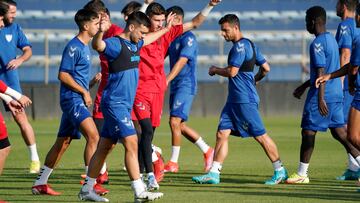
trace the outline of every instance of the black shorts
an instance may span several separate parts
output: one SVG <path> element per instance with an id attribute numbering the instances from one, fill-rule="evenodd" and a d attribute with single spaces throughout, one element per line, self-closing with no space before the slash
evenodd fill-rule
<path id="1" fill-rule="evenodd" d="M 0 141 L 0 149 L 3 149 L 10 146 L 10 143 L 8 137 L 5 138 L 1 140 Z"/>

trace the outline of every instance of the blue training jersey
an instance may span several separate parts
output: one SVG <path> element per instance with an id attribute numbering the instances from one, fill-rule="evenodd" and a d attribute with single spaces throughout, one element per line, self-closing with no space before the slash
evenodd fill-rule
<path id="1" fill-rule="evenodd" d="M 356 66 L 360 66 L 360 35 L 357 35 L 354 39 L 353 44 L 353 48 L 350 61 L 351 65 Z M 355 83 L 356 91 L 354 96 L 354 100 L 356 100 L 360 101 L 360 74 L 358 71 L 357 75 L 356 84 Z"/>
<path id="2" fill-rule="evenodd" d="M 19 25 L 15 23 L 12 23 L 11 25 L 4 27 L 0 29 L 0 56 L 1 72 L 2 72 L 6 71 L 6 67 L 8 63 L 12 60 L 16 58 L 17 50 L 17 48 L 21 49 L 27 46 L 31 46 L 30 42 L 28 40 Z"/>
<path id="3" fill-rule="evenodd" d="M 259 97 L 256 90 L 255 84 L 254 73 L 252 72 L 243 72 L 239 71 L 235 77 L 229 77 L 228 94 L 227 102 L 232 103 L 259 103 Z M 256 61 L 256 65 L 260 66 L 266 62 L 265 58 L 263 56 L 257 47 L 254 44 L 254 49 L 248 39 L 242 38 L 242 39 L 234 43 L 232 48 L 230 51 L 228 58 L 228 65 L 233 67 L 240 68 L 244 62 L 252 59 L 254 50 L 255 48 Z"/>
<path id="4" fill-rule="evenodd" d="M 318 68 L 324 68 L 324 73 L 330 73 L 335 71 L 339 69 L 340 64 L 339 60 L 338 45 L 333 35 L 328 32 L 326 32 L 317 36 L 313 41 L 310 46 L 310 89 L 307 96 L 306 102 L 317 103 L 318 101 L 318 90 L 315 86 L 315 82 L 318 77 Z M 327 103 L 342 102 L 343 100 L 343 94 L 341 82 L 340 77 L 332 80 L 327 81 L 325 85 L 325 94 L 324 98 Z"/>
<path id="5" fill-rule="evenodd" d="M 346 48 L 352 50 L 352 46 L 354 38 L 360 33 L 360 29 L 358 28 L 356 28 L 356 23 L 354 18 L 346 18 L 346 19 L 342 21 L 339 25 L 337 29 L 336 35 L 335 37 L 339 47 L 339 51 L 341 54 L 341 49 Z M 343 88 L 344 90 L 348 90 L 348 82 L 347 75 L 346 75 Z"/>
<path id="6" fill-rule="evenodd" d="M 109 72 L 108 82 L 104 90 L 101 103 L 109 105 L 119 105 L 124 106 L 130 110 L 131 110 L 133 105 L 139 78 L 138 67 L 133 67 L 133 68 L 118 72 L 113 73 Z M 139 41 L 137 45 L 125 39 L 116 37 L 105 39 L 106 47 L 103 53 L 110 63 L 119 57 L 120 53 L 123 48 L 129 49 L 131 52 L 135 52 L 143 46 L 144 42 L 143 40 Z M 123 59 L 129 61 L 133 60 L 139 61 L 141 57 L 135 56 L 128 59 Z M 120 39 L 125 43 L 127 47 L 122 47 Z"/>
<path id="7" fill-rule="evenodd" d="M 198 44 L 195 36 L 192 32 L 188 31 L 174 40 L 171 44 L 168 50 L 169 57 L 170 61 L 170 70 L 172 70 L 175 64 L 176 64 L 180 57 L 184 57 L 188 59 L 187 63 L 185 65 L 179 73 L 171 82 L 170 89 L 172 93 L 179 91 L 189 93 L 195 96 L 197 88 L 196 69 L 198 50 Z"/>
<path id="8" fill-rule="evenodd" d="M 91 54 L 88 45 L 84 44 L 77 38 L 79 37 L 75 37 L 70 41 L 69 41 L 64 50 L 62 56 L 61 64 L 60 65 L 59 72 L 65 72 L 70 74 L 77 84 L 78 84 L 85 89 L 89 91 L 89 75 L 91 64 Z M 77 100 L 82 101 L 82 95 L 79 93 L 74 91 L 62 83 L 61 82 L 60 93 L 60 103 Z"/>

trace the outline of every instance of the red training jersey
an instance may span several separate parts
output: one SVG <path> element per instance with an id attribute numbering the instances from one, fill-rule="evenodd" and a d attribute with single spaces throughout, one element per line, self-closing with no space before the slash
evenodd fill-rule
<path id="1" fill-rule="evenodd" d="M 0 93 L 4 93 L 7 89 L 8 87 L 1 79 L 0 81 Z"/>
<path id="2" fill-rule="evenodd" d="M 100 53 L 99 56 L 100 60 L 101 72 L 102 75 L 100 84 L 98 89 L 97 92 L 94 103 L 93 116 L 94 118 L 98 118 L 102 119 L 103 117 L 102 110 L 101 112 L 100 105 L 101 99 L 103 92 L 108 80 L 109 71 L 108 70 L 109 66 L 108 61 L 104 54 Z M 108 31 L 104 33 L 103 38 L 103 40 L 121 34 L 124 30 L 118 26 L 114 24 L 112 24 Z"/>
<path id="3" fill-rule="evenodd" d="M 140 51 L 139 76 L 139 82 L 137 90 L 137 93 L 142 93 L 146 92 L 155 93 L 163 93 L 166 89 L 166 79 L 164 67 L 164 62 L 165 58 L 168 48 L 173 40 L 174 40 L 183 33 L 183 25 L 178 25 L 172 27 L 169 32 L 165 34 L 157 40 L 150 44 L 143 47 Z"/>

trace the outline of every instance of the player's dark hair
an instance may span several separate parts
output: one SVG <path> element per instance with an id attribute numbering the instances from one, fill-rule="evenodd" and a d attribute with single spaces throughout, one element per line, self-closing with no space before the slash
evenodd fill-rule
<path id="1" fill-rule="evenodd" d="M 356 7 L 358 4 L 359 3 L 358 0 L 339 0 L 339 2 L 341 5 L 345 5 L 346 8 L 350 11 L 355 11 Z"/>
<path id="2" fill-rule="evenodd" d="M 15 1 L 11 0 L 0 0 L 1 3 L 3 3 L 14 6 L 17 6 L 17 3 Z"/>
<path id="3" fill-rule="evenodd" d="M 320 19 L 325 25 L 326 21 L 326 12 L 324 8 L 320 6 L 314 6 L 310 8 L 306 11 L 306 16 L 311 20 L 315 20 Z"/>
<path id="4" fill-rule="evenodd" d="M 0 1 L 0 16 L 5 16 L 5 15 L 8 11 L 9 10 L 9 6 L 8 5 L 3 3 Z"/>
<path id="5" fill-rule="evenodd" d="M 143 25 L 149 28 L 151 27 L 151 22 L 147 15 L 140 11 L 138 11 L 131 13 L 128 17 L 128 18 L 126 26 L 127 27 L 131 24 L 138 25 L 136 26 Z"/>
<path id="6" fill-rule="evenodd" d="M 99 0 L 92 0 L 90 1 L 82 8 L 87 9 L 93 11 L 97 13 L 104 12 L 106 12 L 106 7 L 103 1 Z"/>
<path id="7" fill-rule="evenodd" d="M 79 9 L 75 15 L 74 19 L 78 27 L 81 31 L 83 31 L 84 25 L 88 22 L 94 20 L 98 18 L 98 14 L 94 11 L 86 9 Z"/>
<path id="8" fill-rule="evenodd" d="M 108 16 L 111 17 L 110 14 L 110 12 L 108 8 L 106 8 L 106 11 L 105 11 Z"/>
<path id="9" fill-rule="evenodd" d="M 234 14 L 228 14 L 224 16 L 219 20 L 219 23 L 218 21 L 219 25 L 221 25 L 225 23 L 228 23 L 232 25 L 237 25 L 239 28 L 240 30 L 240 21 L 238 17 Z"/>
<path id="10" fill-rule="evenodd" d="M 128 16 L 132 13 L 136 11 L 139 11 L 140 10 L 142 5 L 138 2 L 134 1 L 132 1 L 127 4 L 125 6 L 121 11 L 121 12 L 124 16 Z"/>
<path id="11" fill-rule="evenodd" d="M 166 11 L 164 7 L 161 4 L 154 2 L 150 4 L 149 3 L 148 9 L 147 7 L 145 14 L 146 12 L 146 15 L 150 18 L 155 15 L 166 15 Z"/>
<path id="12" fill-rule="evenodd" d="M 177 6 L 173 6 L 169 8 L 166 10 L 166 15 L 167 15 L 172 12 L 172 13 L 176 13 L 174 14 L 184 17 L 184 11 L 181 7 Z"/>

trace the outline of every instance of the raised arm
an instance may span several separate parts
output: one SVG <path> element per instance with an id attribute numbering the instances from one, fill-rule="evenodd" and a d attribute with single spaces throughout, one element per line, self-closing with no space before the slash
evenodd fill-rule
<path id="1" fill-rule="evenodd" d="M 209 74 L 210 76 L 219 75 L 225 77 L 234 77 L 238 74 L 239 68 L 233 66 L 229 66 L 224 68 L 220 68 L 215 66 L 211 66 L 209 69 Z"/>
<path id="2" fill-rule="evenodd" d="M 144 42 L 144 46 L 150 44 L 155 41 L 170 30 L 172 26 L 174 18 L 176 14 L 170 13 L 167 18 L 167 26 L 164 28 L 158 31 L 149 33 L 145 35 L 144 39 L 143 37 Z"/>
<path id="3" fill-rule="evenodd" d="M 103 52 L 105 50 L 106 46 L 106 44 L 103 39 L 103 36 L 106 30 L 108 30 L 111 25 L 109 20 L 102 18 L 99 24 L 99 30 L 95 36 L 93 37 L 92 44 L 93 49 L 99 52 Z"/>
<path id="4" fill-rule="evenodd" d="M 220 0 L 210 0 L 210 1 L 203 10 L 196 15 L 191 21 L 183 24 L 183 32 L 186 32 L 190 30 L 195 29 L 198 27 L 204 22 L 206 18 L 209 14 L 213 8 L 215 6 L 220 2 L 222 1 Z"/>

